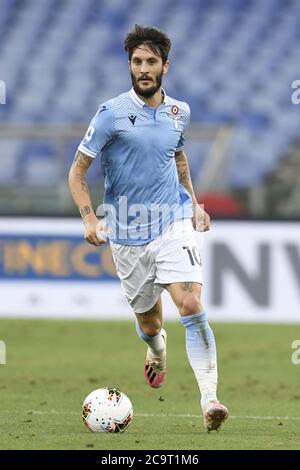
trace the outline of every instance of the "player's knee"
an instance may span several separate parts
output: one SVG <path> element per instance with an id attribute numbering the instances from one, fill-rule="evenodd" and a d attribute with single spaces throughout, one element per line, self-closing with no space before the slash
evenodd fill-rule
<path id="1" fill-rule="evenodd" d="M 149 319 L 145 318 L 140 318 L 139 320 L 139 324 L 141 328 L 144 333 L 145 334 L 149 336 L 154 336 L 159 333 L 162 327 L 162 323 L 160 318 L 158 316 L 157 318 L 153 318 Z"/>
<path id="2" fill-rule="evenodd" d="M 161 328 L 161 323 L 160 325 L 156 324 L 150 325 L 145 324 L 147 325 L 142 325 L 142 327 L 141 328 L 145 335 L 146 334 L 148 336 L 154 336 L 156 335 L 160 332 Z"/>
<path id="3" fill-rule="evenodd" d="M 183 298 L 181 307 L 180 311 L 181 315 L 191 315 L 199 312 L 202 311 L 202 305 L 199 297 L 193 294 L 189 294 L 191 295 L 188 295 Z"/>

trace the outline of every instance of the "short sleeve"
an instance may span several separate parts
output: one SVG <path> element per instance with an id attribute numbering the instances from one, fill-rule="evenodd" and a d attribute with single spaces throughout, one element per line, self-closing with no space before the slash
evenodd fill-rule
<path id="1" fill-rule="evenodd" d="M 188 104 L 186 103 L 184 103 L 184 105 L 182 109 L 182 117 L 183 129 L 180 136 L 176 149 L 176 152 L 183 150 L 185 141 L 185 137 L 184 135 L 185 131 L 189 124 L 190 120 L 190 108 Z"/>
<path id="2" fill-rule="evenodd" d="M 78 150 L 93 158 L 94 158 L 101 154 L 101 152 L 105 145 L 113 138 L 114 128 L 114 118 L 113 113 L 112 106 L 108 104 L 104 104 L 99 107 L 97 112 L 91 121 L 85 135 L 78 148 Z"/>

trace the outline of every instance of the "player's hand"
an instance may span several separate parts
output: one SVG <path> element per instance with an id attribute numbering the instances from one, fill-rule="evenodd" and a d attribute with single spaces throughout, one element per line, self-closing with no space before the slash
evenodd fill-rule
<path id="1" fill-rule="evenodd" d="M 99 246 L 103 244 L 107 241 L 107 235 L 108 229 L 105 223 L 101 221 L 99 221 L 95 215 L 92 215 L 84 220 L 85 230 L 84 239 L 89 243 L 96 246 Z"/>
<path id="2" fill-rule="evenodd" d="M 206 231 L 210 230 L 210 218 L 209 214 L 204 211 L 200 205 L 196 204 L 194 206 L 194 215 L 192 219 L 194 229 L 197 231 L 202 232 L 206 232 Z"/>

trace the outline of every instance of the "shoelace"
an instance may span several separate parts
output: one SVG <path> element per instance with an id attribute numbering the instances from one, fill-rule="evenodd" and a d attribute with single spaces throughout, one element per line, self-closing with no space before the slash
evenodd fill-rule
<path id="1" fill-rule="evenodd" d="M 166 367 L 166 362 L 165 358 L 154 358 L 151 360 L 147 361 L 148 366 L 152 367 L 154 371 L 164 371 Z"/>

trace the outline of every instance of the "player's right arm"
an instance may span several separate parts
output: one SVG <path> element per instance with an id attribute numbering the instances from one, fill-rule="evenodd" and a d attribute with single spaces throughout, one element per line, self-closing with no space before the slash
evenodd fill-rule
<path id="1" fill-rule="evenodd" d="M 69 184 L 73 198 L 78 207 L 85 226 L 85 238 L 90 243 L 98 246 L 105 242 L 101 237 L 101 232 L 107 232 L 107 227 L 105 223 L 98 220 L 94 212 L 86 179 L 86 175 L 91 163 L 95 158 L 99 158 L 105 145 L 113 138 L 114 132 L 114 118 L 111 103 L 107 102 L 98 108 L 97 112 L 92 120 L 86 133 L 78 148 L 75 158 L 69 173 Z"/>
<path id="2" fill-rule="evenodd" d="M 89 243 L 98 246 L 105 242 L 97 237 L 97 230 L 101 230 L 100 223 L 97 218 L 93 209 L 89 190 L 86 178 L 87 172 L 93 159 L 79 150 L 77 150 L 74 160 L 69 172 L 69 185 L 72 196 L 79 210 L 85 227 L 85 238 Z"/>

